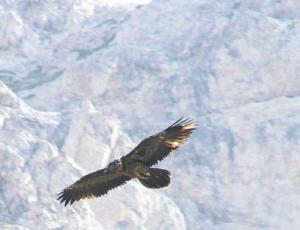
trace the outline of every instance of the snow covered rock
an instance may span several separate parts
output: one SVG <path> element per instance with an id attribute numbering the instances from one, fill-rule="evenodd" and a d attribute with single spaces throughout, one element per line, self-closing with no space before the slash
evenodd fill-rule
<path id="1" fill-rule="evenodd" d="M 32 229 L 33 224 L 38 229 L 155 229 L 159 227 L 169 229 L 299 229 L 300 203 L 299 155 L 300 135 L 300 83 L 299 70 L 300 24 L 299 19 L 300 5 L 299 1 L 265 1 L 249 0 L 219 1 L 199 0 L 183 1 L 179 0 L 161 1 L 65 1 L 63 5 L 58 1 L 13 1 L 7 0 L 0 3 L 0 15 L 4 20 L 0 20 L 0 78 L 4 83 L 0 85 L 0 181 L 0 229 Z M 160 191 L 151 191 L 133 181 L 99 199 L 75 203 L 72 208 L 64 208 L 55 201 L 55 194 L 84 174 L 105 166 L 109 161 L 129 152 L 142 139 L 164 128 L 181 116 L 191 117 L 199 123 L 199 127 L 187 144 L 164 161 L 159 166 L 169 168 L 173 176 L 171 188 Z"/>

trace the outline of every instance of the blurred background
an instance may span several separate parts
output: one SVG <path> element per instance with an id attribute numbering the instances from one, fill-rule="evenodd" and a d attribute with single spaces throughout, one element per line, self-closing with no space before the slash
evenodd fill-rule
<path id="1" fill-rule="evenodd" d="M 298 0 L 236 0 L 228 1 L 206 0 L 151 0 L 106 0 L 1 0 L 0 5 L 0 229 L 89 229 L 168 229 L 242 230 L 247 229 L 300 229 L 300 4 Z M 144 138 L 162 130 L 183 116 L 199 122 L 199 127 L 185 145 L 158 165 L 172 172 L 172 185 L 165 190 L 150 190 L 133 180 L 98 199 L 81 201 L 65 208 L 56 201 L 56 194 L 83 175 L 104 167 L 109 162 L 126 154 Z"/>

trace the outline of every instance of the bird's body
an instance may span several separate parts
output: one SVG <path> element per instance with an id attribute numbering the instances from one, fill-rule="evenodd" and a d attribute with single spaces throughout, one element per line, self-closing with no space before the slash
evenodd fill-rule
<path id="1" fill-rule="evenodd" d="M 139 145 L 128 154 L 112 162 L 105 168 L 82 177 L 77 181 L 62 191 L 59 195 L 58 200 L 66 205 L 70 202 L 71 204 L 75 201 L 86 198 L 91 198 L 98 197 L 105 194 L 110 190 L 125 183 L 130 180 L 136 178 L 145 186 L 149 188 L 162 188 L 168 186 L 170 183 L 170 175 L 169 171 L 162 169 L 152 168 L 152 166 L 166 157 L 172 150 L 176 149 L 185 142 L 197 125 L 189 120 L 184 120 L 181 118 L 172 125 L 163 131 L 157 134 L 144 139 Z"/>

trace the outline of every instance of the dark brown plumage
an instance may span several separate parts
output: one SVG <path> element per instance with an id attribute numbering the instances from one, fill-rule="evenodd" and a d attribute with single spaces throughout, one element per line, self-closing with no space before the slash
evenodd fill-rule
<path id="1" fill-rule="evenodd" d="M 197 126 L 197 124 L 187 119 L 180 118 L 179 120 L 163 131 L 157 134 L 144 139 L 139 145 L 128 154 L 112 162 L 105 168 L 90 174 L 84 176 L 58 194 L 58 200 L 62 203 L 64 202 L 65 206 L 81 199 L 98 197 L 105 194 L 110 190 L 124 184 L 131 179 L 136 178 L 145 186 L 149 188 L 160 188 L 168 186 L 170 183 L 170 174 L 167 170 L 150 167 L 163 159 L 170 154 L 171 151 L 176 149 L 186 142 L 187 139 Z"/>

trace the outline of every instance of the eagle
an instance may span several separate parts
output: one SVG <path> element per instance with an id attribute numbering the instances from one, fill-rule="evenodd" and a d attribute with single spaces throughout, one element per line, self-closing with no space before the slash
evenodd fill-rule
<path id="1" fill-rule="evenodd" d="M 82 199 L 94 198 L 99 197 L 108 193 L 108 191 L 124 184 L 128 181 L 135 178 L 139 180 L 141 184 L 148 188 L 155 189 L 167 187 L 170 183 L 170 173 L 168 170 L 151 167 L 169 155 L 171 151 L 176 149 L 186 142 L 187 139 L 196 128 L 197 124 L 191 120 L 182 118 L 181 118 L 164 130 L 143 140 L 131 152 L 117 160 L 112 161 L 106 168 L 97 171 L 84 176 L 66 188 L 59 194 L 57 199 L 66 206 Z"/>

